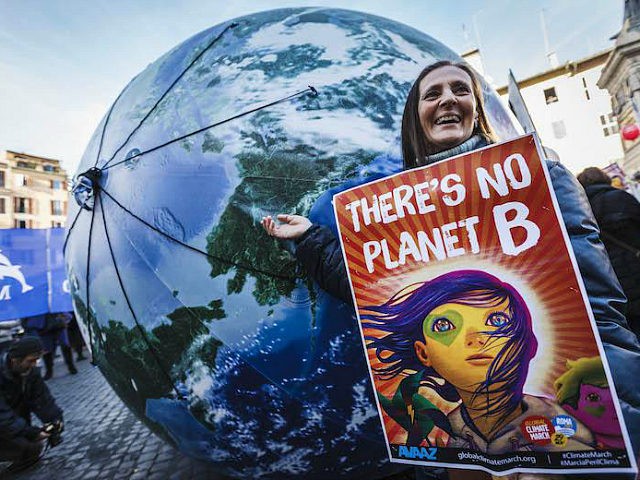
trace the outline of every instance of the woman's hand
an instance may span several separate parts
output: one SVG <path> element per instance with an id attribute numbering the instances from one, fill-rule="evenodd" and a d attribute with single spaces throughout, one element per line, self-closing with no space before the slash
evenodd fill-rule
<path id="1" fill-rule="evenodd" d="M 282 223 L 278 224 L 271 216 L 263 217 L 261 223 L 266 232 L 271 236 L 282 240 L 295 239 L 304 234 L 312 225 L 309 219 L 303 216 L 295 215 L 280 214 L 275 218 Z"/>

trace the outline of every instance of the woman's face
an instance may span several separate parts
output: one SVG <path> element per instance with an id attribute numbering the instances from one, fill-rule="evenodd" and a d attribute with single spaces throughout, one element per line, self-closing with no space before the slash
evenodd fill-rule
<path id="1" fill-rule="evenodd" d="M 434 368 L 443 378 L 459 390 L 474 392 L 485 379 L 490 365 L 509 339 L 503 336 L 492 336 L 484 332 L 492 332 L 512 321 L 507 310 L 508 305 L 505 301 L 496 307 L 480 307 L 450 303 L 444 304 L 434 309 L 426 318 L 423 323 L 424 342 L 415 342 L 414 347 L 419 360 L 426 366 Z"/>
<path id="2" fill-rule="evenodd" d="M 468 74 L 460 68 L 452 66 L 444 66 L 436 69 L 427 74 L 421 81 L 419 85 L 420 99 L 418 105 L 418 113 L 421 125 L 428 144 L 434 149 L 434 153 L 454 147 L 462 143 L 471 137 L 477 115 L 476 107 L 477 103 L 472 89 L 472 80 Z"/>

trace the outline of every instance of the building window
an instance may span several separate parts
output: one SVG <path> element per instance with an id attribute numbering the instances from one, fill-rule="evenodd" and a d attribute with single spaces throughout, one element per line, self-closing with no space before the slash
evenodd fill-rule
<path id="1" fill-rule="evenodd" d="M 582 81 L 582 82 L 584 89 L 585 96 L 587 100 L 590 100 L 590 96 L 588 88 L 586 81 L 586 80 L 583 76 Z"/>
<path id="2" fill-rule="evenodd" d="M 546 89 L 543 91 L 545 98 L 546 104 L 550 104 L 553 103 L 558 102 L 558 98 L 556 92 L 555 87 L 551 87 L 551 88 Z"/>
<path id="3" fill-rule="evenodd" d="M 29 181 L 27 176 L 23 174 L 16 174 L 15 177 L 15 182 L 16 186 L 28 186 Z"/>
<path id="4" fill-rule="evenodd" d="M 4 214 L 7 213 L 6 210 L 6 199 L 4 198 L 0 198 L 0 214 Z"/>
<path id="5" fill-rule="evenodd" d="M 51 180 L 51 189 L 58 190 L 60 190 L 62 187 L 62 182 L 59 180 Z"/>
<path id="6" fill-rule="evenodd" d="M 55 167 L 52 165 L 44 165 L 43 168 L 44 171 L 47 172 L 55 172 Z"/>
<path id="7" fill-rule="evenodd" d="M 4 171 L 0 171 L 0 188 L 4 188 L 5 186 L 5 173 Z"/>
<path id="8" fill-rule="evenodd" d="M 61 215 L 63 214 L 63 210 L 62 201 L 58 200 L 52 200 L 51 203 L 51 214 L 54 215 Z"/>
<path id="9" fill-rule="evenodd" d="M 561 120 L 559 121 L 552 122 L 552 127 L 554 135 L 555 138 L 560 139 L 565 137 L 567 133 L 566 131 L 566 127 L 564 121 Z"/>
<path id="10" fill-rule="evenodd" d="M 34 170 L 36 169 L 36 163 L 25 161 L 17 161 L 16 166 L 18 168 L 22 168 Z"/>
<path id="11" fill-rule="evenodd" d="M 55 228 L 59 228 L 63 226 L 62 223 L 63 222 L 58 222 L 52 221 L 51 224 L 52 227 Z"/>
<path id="12" fill-rule="evenodd" d="M 23 197 L 17 197 L 16 200 L 15 204 L 14 213 L 31 213 L 31 209 L 32 203 L 31 199 Z"/>
<path id="13" fill-rule="evenodd" d="M 16 219 L 15 221 L 14 219 L 14 226 L 15 228 L 26 229 L 27 227 L 27 221 L 25 220 L 20 220 Z"/>
<path id="14" fill-rule="evenodd" d="M 600 115 L 600 120 L 603 130 L 603 135 L 606 137 L 615 134 L 619 132 L 619 128 L 616 117 L 613 113 L 610 113 L 606 115 Z"/>

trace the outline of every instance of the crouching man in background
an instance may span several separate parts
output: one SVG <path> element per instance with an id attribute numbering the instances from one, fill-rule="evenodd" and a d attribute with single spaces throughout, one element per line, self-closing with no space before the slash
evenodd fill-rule
<path id="1" fill-rule="evenodd" d="M 53 434 L 58 437 L 62 429 L 62 410 L 58 407 L 35 364 L 43 354 L 43 346 L 40 338 L 27 336 L 15 341 L 0 358 L 0 461 L 13 461 L 6 471 L 16 472 L 29 467 L 38 461 L 46 440 Z M 42 428 L 30 425 L 32 412 L 46 425 Z"/>

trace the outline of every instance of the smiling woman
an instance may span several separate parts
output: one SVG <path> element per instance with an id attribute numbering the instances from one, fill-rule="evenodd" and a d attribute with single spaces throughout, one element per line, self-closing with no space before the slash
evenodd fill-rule
<path id="1" fill-rule="evenodd" d="M 478 140 L 487 144 L 495 143 L 498 139 L 487 118 L 480 82 L 469 66 L 463 63 L 455 63 L 448 61 L 438 61 L 428 66 L 421 71 L 408 94 L 403 114 L 401 135 L 404 166 L 407 169 L 428 164 L 447 157 L 438 155 L 462 144 L 475 136 Z"/>
<path id="2" fill-rule="evenodd" d="M 502 303 L 509 297 L 520 298 L 518 293 L 504 294 L 512 288 L 490 275 L 490 285 L 498 285 L 499 295 L 493 294 L 494 287 L 460 290 L 454 298 L 443 294 L 459 287 L 459 281 L 436 289 L 436 278 L 420 286 L 421 296 L 404 290 L 383 305 L 367 307 L 369 357 L 379 359 L 377 375 L 390 380 L 378 395 L 379 404 L 385 411 L 384 424 L 391 424 L 399 444 L 438 446 L 476 450 L 499 455 L 507 451 L 541 449 L 531 438 L 521 435 L 520 425 L 532 411 L 549 418 L 567 414 L 556 402 L 522 392 L 537 341 L 533 335 L 530 316 L 523 302 L 509 300 L 506 310 Z M 424 68 L 412 85 L 404 107 L 401 132 L 403 163 L 405 170 L 428 165 L 489 146 L 497 141 L 484 105 L 484 95 L 477 76 L 467 64 L 438 61 Z M 624 386 L 618 392 L 627 425 L 640 426 L 637 389 L 625 388 L 636 375 L 638 344 L 618 308 L 624 300 L 598 236 L 598 232 L 583 191 L 561 163 L 547 160 L 547 169 L 612 370 L 615 383 Z M 263 218 L 262 225 L 269 235 L 278 239 L 289 239 L 296 258 L 322 289 L 347 303 L 353 300 L 340 243 L 324 221 L 291 214 L 280 214 L 275 221 L 270 215 Z M 593 449 L 593 437 L 586 427 L 580 426 L 581 436 L 573 435 L 565 446 L 572 450 Z M 384 257 L 390 243 L 409 245 L 409 239 L 385 239 L 370 245 L 370 272 L 375 256 Z M 420 251 L 420 243 L 416 242 L 414 259 L 424 261 L 438 249 Z M 463 338 L 486 344 L 484 348 L 467 353 Z M 403 202 L 386 203 L 388 222 Z M 384 268 L 392 269 L 401 264 L 402 258 L 387 257 Z M 434 291 L 445 295 L 430 305 L 419 304 L 423 299 L 430 298 Z M 365 205 L 351 205 L 354 225 Z M 476 292 L 486 292 L 485 303 L 462 300 L 476 297 Z M 631 428 L 630 434 L 637 447 L 640 437 L 640 430 Z M 373 211 L 374 221 L 384 220 L 382 205 L 379 212 Z M 475 375 L 475 388 L 470 387 L 473 381 L 461 377 Z M 471 472 L 473 480 L 481 478 L 477 472 Z M 372 220 L 367 212 L 362 221 Z M 429 389 L 433 395 L 423 395 Z"/>
<path id="3" fill-rule="evenodd" d="M 456 146 L 471 136 L 472 131 L 477 120 L 476 101 L 472 91 L 472 79 L 465 71 L 453 66 L 444 66 L 430 72 L 419 83 L 420 98 L 418 108 L 418 115 L 431 153 Z"/>

